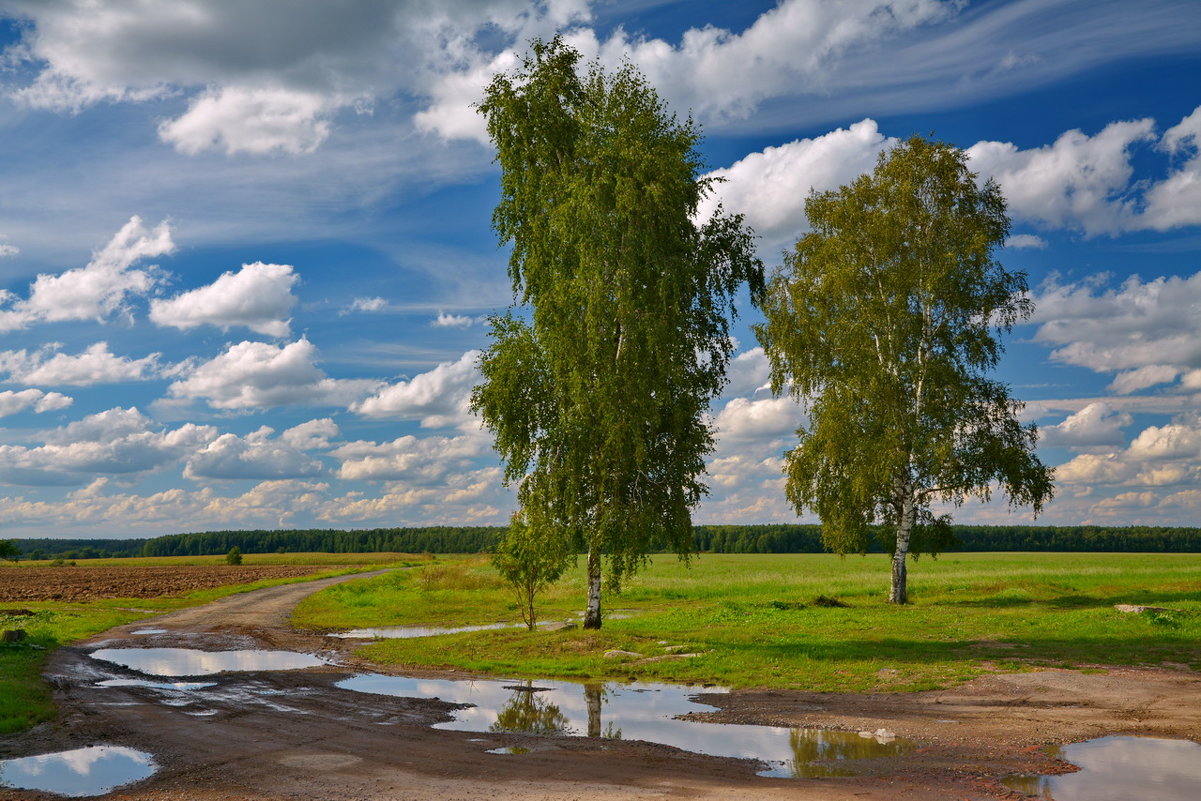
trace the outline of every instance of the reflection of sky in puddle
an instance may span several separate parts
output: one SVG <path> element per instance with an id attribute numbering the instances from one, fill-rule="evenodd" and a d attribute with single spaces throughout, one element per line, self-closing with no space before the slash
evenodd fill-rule
<path id="1" fill-rule="evenodd" d="M 406 697 L 431 698 L 474 706 L 454 711 L 454 720 L 434 727 L 462 731 L 514 732 L 635 739 L 664 744 L 706 755 L 756 759 L 769 763 L 770 768 L 761 775 L 788 777 L 837 775 L 832 767 L 820 766 L 816 773 L 810 770 L 813 760 L 846 764 L 849 760 L 904 754 L 911 746 L 902 739 L 884 743 L 852 733 L 680 720 L 675 717 L 714 709 L 688 698 L 698 693 L 725 693 L 727 689 L 646 683 L 589 685 L 557 681 L 539 681 L 535 686 L 546 689 L 535 693 L 505 681 L 450 681 L 376 675 L 361 675 L 338 682 L 339 687 L 361 692 Z"/>
<path id="2" fill-rule="evenodd" d="M 116 788 L 151 776 L 157 768 L 151 755 L 128 748 L 115 746 L 93 746 L 71 751 L 0 761 L 0 786 L 18 789 L 35 790 L 73 797 L 103 795 Z"/>
<path id="3" fill-rule="evenodd" d="M 167 629 L 157 628 L 146 628 L 133 631 L 132 635 L 152 635 L 169 633 Z"/>
<path id="4" fill-rule="evenodd" d="M 354 639 L 389 638 L 416 638 L 458 633 L 501 629 L 516 627 L 516 624 L 502 623 L 479 625 L 448 628 L 408 626 L 367 628 L 355 629 L 342 632 L 333 633 L 327 636 L 339 638 Z"/>
<path id="5" fill-rule="evenodd" d="M 327 634 L 331 637 L 349 639 L 399 639 L 427 637 L 461 633 L 525 627 L 522 623 L 494 623 L 487 624 L 453 627 L 397 626 L 361 628 Z M 552 621 L 539 622 L 538 627 L 549 627 L 573 623 L 571 621 Z M 626 619 L 632 616 L 627 613 L 612 613 L 605 616 L 606 620 Z"/>
<path id="6" fill-rule="evenodd" d="M 380 626 L 373 628 L 353 628 L 345 632 L 334 632 L 327 635 L 346 640 L 405 640 L 420 636 L 439 636 L 443 634 L 461 634 L 465 632 L 488 632 L 503 628 L 525 628 L 525 623 L 485 623 L 478 626 L 458 626 L 446 628 L 435 626 Z M 539 629 L 573 623 L 573 621 L 561 621 L 548 620 L 538 623 Z M 605 616 L 605 620 L 624 620 L 632 616 L 624 612 L 611 612 Z"/>
<path id="7" fill-rule="evenodd" d="M 1004 781 L 1007 786 L 1040 798 L 1065 801 L 1195 801 L 1201 794 L 1201 745 L 1190 741 L 1118 736 L 1102 738 L 1055 748 L 1050 755 L 1082 768 L 1079 772 L 1055 776 L 1012 776 Z"/>
<path id="8" fill-rule="evenodd" d="M 328 664 L 314 655 L 283 651 L 247 650 L 220 652 L 208 652 L 191 649 L 169 648 L 148 648 L 144 649 L 103 649 L 92 652 L 91 657 L 117 664 L 145 674 L 159 676 L 186 676 L 209 675 L 229 671 L 289 670 L 316 667 Z"/>

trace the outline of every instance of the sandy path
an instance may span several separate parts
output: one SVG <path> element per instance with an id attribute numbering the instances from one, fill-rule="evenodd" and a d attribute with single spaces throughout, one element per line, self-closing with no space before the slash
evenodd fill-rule
<path id="1" fill-rule="evenodd" d="M 795 727 L 888 728 L 919 743 L 917 754 L 871 764 L 867 775 L 833 779 L 789 780 L 756 778 L 754 762 L 705 757 L 645 742 L 441 731 L 428 725 L 448 718 L 446 704 L 436 700 L 365 696 L 332 686 L 357 670 L 343 643 L 290 630 L 286 616 L 305 595 L 359 575 L 258 590 L 114 630 L 54 654 L 46 672 L 64 712 L 58 721 L 22 736 L 0 740 L 0 756 L 21 756 L 103 743 L 133 747 L 153 754 L 162 769 L 155 777 L 111 795 L 123 799 L 184 799 L 188 801 L 294 799 L 308 801 L 497 799 L 563 801 L 570 799 L 778 799 L 838 801 L 853 799 L 986 799 L 1012 797 L 996 780 L 1011 771 L 1054 768 L 1036 746 L 1117 733 L 1201 739 L 1201 677 L 1190 671 L 1117 669 L 1098 675 L 1053 671 L 989 676 L 945 692 L 877 695 L 747 692 L 705 698 L 724 709 L 712 719 Z M 137 687 L 96 687 L 97 681 L 138 675 L 87 656 L 100 647 L 186 647 L 212 651 L 246 648 L 284 648 L 322 654 L 337 663 L 311 670 L 222 674 L 217 687 L 190 696 Z M 484 753 L 501 745 L 526 745 L 532 752 L 518 757 Z M 0 790 L 0 799 L 38 799 L 38 794 Z M 132 633 L 150 628 L 166 630 L 150 636 Z"/>
<path id="2" fill-rule="evenodd" d="M 203 632 L 234 628 L 259 629 L 286 628 L 290 614 L 297 604 L 306 597 L 334 585 L 350 580 L 367 578 L 385 574 L 390 570 L 379 570 L 276 586 L 228 596 L 203 606 L 188 608 L 106 632 L 102 637 L 108 637 L 131 630 L 153 627 L 179 631 Z"/>

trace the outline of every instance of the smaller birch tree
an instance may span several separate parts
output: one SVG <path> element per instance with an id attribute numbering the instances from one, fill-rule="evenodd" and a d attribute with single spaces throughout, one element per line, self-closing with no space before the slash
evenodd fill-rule
<path id="1" fill-rule="evenodd" d="M 520 515 L 513 515 L 507 533 L 493 551 L 492 560 L 494 567 L 514 592 L 523 622 L 531 632 L 537 628 L 536 598 L 544 590 L 556 582 L 570 563 L 573 556 L 570 542 L 552 530 L 540 530 L 536 523 L 528 522 Z"/>
<path id="2" fill-rule="evenodd" d="M 770 361 L 773 391 L 788 391 L 806 407 L 808 421 L 798 429 L 799 444 L 786 454 L 786 495 L 799 513 L 809 508 L 821 518 L 823 543 L 837 553 L 864 552 L 877 523 L 894 536 L 890 603 L 907 603 L 907 556 L 940 550 L 950 541 L 949 516 L 933 514 L 931 503 L 961 504 L 970 496 L 987 500 L 998 485 L 1015 505 L 1031 505 L 1036 515 L 1053 493 L 1052 472 L 1033 454 L 1037 430 L 1018 421 L 1022 403 L 1011 398 L 1005 385 L 987 377 L 1003 353 L 999 335 L 1033 313 L 1024 272 L 1009 272 L 993 257 L 1010 230 L 1003 196 L 994 181 L 978 184 L 961 150 L 916 136 L 881 155 L 875 170 L 836 191 L 811 193 L 805 209 L 813 231 L 800 239 L 770 282 L 757 335 Z"/>

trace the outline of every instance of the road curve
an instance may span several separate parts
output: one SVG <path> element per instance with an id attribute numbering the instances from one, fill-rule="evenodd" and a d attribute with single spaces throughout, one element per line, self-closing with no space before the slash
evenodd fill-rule
<path id="1" fill-rule="evenodd" d="M 287 628 L 289 616 L 297 604 L 305 598 L 331 586 L 351 580 L 383 575 L 397 568 L 392 568 L 275 586 L 231 595 L 202 606 L 184 609 L 108 631 L 99 637 L 108 639 L 125 630 L 150 627 L 167 629 L 172 632 L 189 631 L 197 633 L 237 627 L 254 629 Z"/>

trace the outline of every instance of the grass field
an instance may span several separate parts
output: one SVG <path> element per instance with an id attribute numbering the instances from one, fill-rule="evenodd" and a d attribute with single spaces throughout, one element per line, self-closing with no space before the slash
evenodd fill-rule
<path id="1" fill-rule="evenodd" d="M 887 558 L 882 556 L 840 558 L 832 555 L 703 555 L 688 569 L 672 558 L 660 557 L 619 595 L 606 597 L 608 608 L 631 616 L 607 620 L 601 632 L 500 630 L 376 642 L 359 651 L 377 662 L 403 666 L 446 667 L 520 677 L 611 677 L 717 683 L 737 687 L 772 687 L 822 691 L 918 690 L 950 685 L 990 671 L 1010 671 L 1050 666 L 1099 671 L 1107 665 L 1184 664 L 1201 671 L 1201 555 L 1195 554 L 950 554 L 910 566 L 912 604 L 901 608 L 886 604 Z M 484 559 L 441 560 L 423 569 L 339 585 L 305 600 L 293 618 L 296 626 L 321 629 L 398 625 L 450 626 L 519 621 L 511 596 Z M 542 620 L 564 620 L 583 607 L 583 574 L 578 569 L 545 594 L 539 612 Z M 618 648 L 651 657 L 667 656 L 673 645 L 701 656 L 653 661 L 605 659 L 604 651 Z M 1161 606 L 1175 611 L 1130 615 L 1114 611 L 1116 602 Z M 829 608 L 813 604 L 818 595 L 835 598 L 849 606 Z"/>
<path id="2" fill-rule="evenodd" d="M 95 634 L 112 627 L 178 609 L 203 604 L 227 595 L 263 587 L 387 566 L 420 563 L 421 558 L 397 554 L 273 554 L 244 556 L 244 565 L 309 565 L 317 568 L 313 575 L 226 586 L 152 598 L 111 597 L 79 602 L 25 600 L 0 604 L 0 629 L 25 629 L 29 638 L 22 643 L 0 644 L 0 734 L 16 732 L 53 717 L 55 711 L 49 692 L 39 676 L 51 649 Z M 125 573 L 132 567 L 190 566 L 224 564 L 224 557 L 170 557 L 138 559 L 80 560 L 78 567 L 64 566 L 58 568 L 66 578 L 72 571 L 114 567 Z M 27 567 L 46 567 L 47 561 L 0 566 L 0 584 Z"/>

